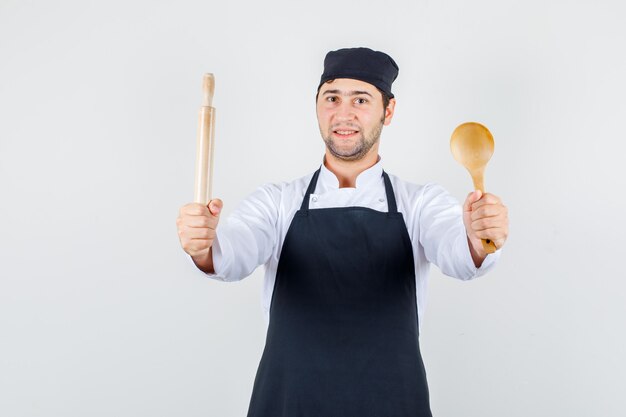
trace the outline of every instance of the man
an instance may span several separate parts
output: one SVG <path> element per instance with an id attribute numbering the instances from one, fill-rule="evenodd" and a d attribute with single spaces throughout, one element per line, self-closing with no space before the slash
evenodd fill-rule
<path id="1" fill-rule="evenodd" d="M 434 262 L 444 273 L 465 280 L 481 275 L 493 265 L 500 252 L 485 254 L 480 239 L 490 239 L 501 249 L 508 235 L 507 211 L 497 196 L 476 191 L 468 195 L 462 210 L 453 198 L 437 184 L 413 185 L 383 171 L 378 151 L 381 129 L 392 121 L 396 101 L 390 87 L 398 74 L 398 66 L 389 55 L 366 48 L 350 48 L 327 53 L 317 95 L 317 118 L 326 149 L 321 167 L 316 172 L 288 183 L 263 185 L 242 202 L 229 218 L 218 227 L 221 200 L 213 199 L 207 207 L 194 203 L 182 207 L 177 222 L 181 244 L 199 268 L 215 279 L 230 281 L 245 278 L 260 264 L 266 265 L 264 306 L 269 323 L 265 349 L 256 375 L 248 417 L 431 416 L 425 371 L 419 348 L 419 318 L 423 312 L 429 264 Z"/>

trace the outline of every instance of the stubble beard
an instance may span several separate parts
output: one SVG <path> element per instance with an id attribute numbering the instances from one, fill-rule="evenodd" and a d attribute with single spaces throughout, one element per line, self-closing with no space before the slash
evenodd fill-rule
<path id="1" fill-rule="evenodd" d="M 332 155 L 337 158 L 346 161 L 354 161 L 362 159 L 380 139 L 382 128 L 384 121 L 384 115 L 380 122 L 366 137 L 363 131 L 359 130 L 360 135 L 357 139 L 356 143 L 351 148 L 342 150 L 338 147 L 336 142 L 333 138 L 333 127 L 331 126 L 325 136 L 321 131 L 322 136 L 327 148 Z M 348 124 L 343 126 L 350 127 L 354 127 Z"/>

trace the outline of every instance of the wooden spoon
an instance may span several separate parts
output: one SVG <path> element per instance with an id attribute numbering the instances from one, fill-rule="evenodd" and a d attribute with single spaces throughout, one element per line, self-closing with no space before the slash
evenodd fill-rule
<path id="1" fill-rule="evenodd" d="M 484 195 L 484 174 L 485 168 L 494 151 L 494 142 L 493 137 L 489 130 L 484 126 L 478 123 L 472 122 L 468 122 L 460 125 L 455 129 L 451 136 L 450 147 L 454 158 L 469 171 L 473 181 L 475 189 L 480 190 Z M 494 253 L 497 249 L 493 241 L 483 239 L 482 242 L 484 250 L 488 253 Z"/>

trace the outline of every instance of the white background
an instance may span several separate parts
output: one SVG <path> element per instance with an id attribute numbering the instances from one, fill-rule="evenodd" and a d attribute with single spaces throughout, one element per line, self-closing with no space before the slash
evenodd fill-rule
<path id="1" fill-rule="evenodd" d="M 265 333 L 260 304 L 262 269 L 237 284 L 209 280 L 193 267 L 180 247 L 175 224 L 179 207 L 192 200 L 196 133 L 202 73 L 215 72 L 217 117 L 214 190 L 225 201 L 225 216 L 259 184 L 293 179 L 317 169 L 324 149 L 315 118 L 314 96 L 327 50 L 364 45 L 389 53 L 399 63 L 400 75 L 393 88 L 398 101 L 394 122 L 383 131 L 381 152 L 386 170 L 412 182 L 438 181 L 462 201 L 471 189 L 470 176 L 451 158 L 448 145 L 451 131 L 468 120 L 483 122 L 493 132 L 497 147 L 486 173 L 486 189 L 500 196 L 510 210 L 511 234 L 498 267 L 489 275 L 466 284 L 443 276 L 434 267 L 421 342 L 430 385 L 433 412 L 438 417 L 623 416 L 626 276 L 623 269 L 625 220 L 624 123 L 626 112 L 626 29 L 623 3 L 604 1 L 367 1 L 265 2 L 164 1 L 0 1 L 0 416 L 245 416 Z"/>

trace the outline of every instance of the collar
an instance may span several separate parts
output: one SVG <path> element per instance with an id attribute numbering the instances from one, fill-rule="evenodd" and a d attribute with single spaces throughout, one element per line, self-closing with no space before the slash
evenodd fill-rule
<path id="1" fill-rule="evenodd" d="M 382 167 L 381 157 L 379 155 L 377 162 L 372 166 L 359 174 L 356 179 L 356 188 L 367 187 L 376 184 L 381 181 L 383 168 Z M 335 174 L 328 169 L 325 165 L 325 156 L 322 162 L 319 178 L 317 183 L 322 186 L 321 189 L 326 190 L 332 190 L 339 189 L 339 181 Z"/>

